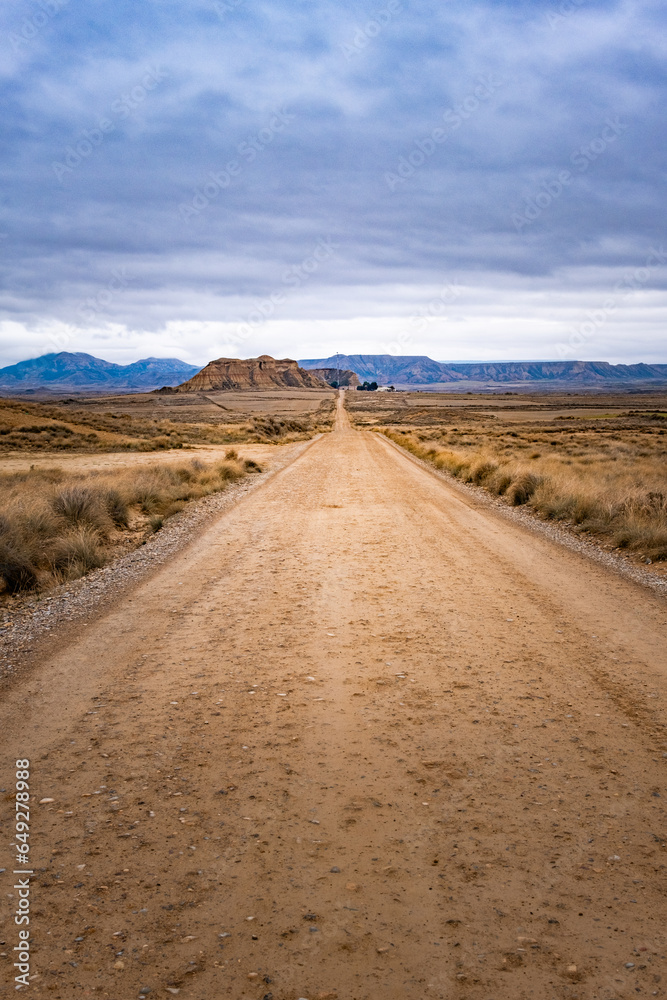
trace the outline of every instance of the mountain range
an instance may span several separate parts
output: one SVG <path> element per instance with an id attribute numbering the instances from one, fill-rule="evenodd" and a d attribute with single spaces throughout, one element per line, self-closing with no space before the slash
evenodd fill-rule
<path id="1" fill-rule="evenodd" d="M 256 359 L 218 359 L 201 369 L 174 358 L 148 358 L 126 365 L 115 364 L 84 353 L 59 352 L 28 360 L 0 369 L 0 394 L 19 394 L 28 392 L 83 393 L 145 392 L 164 387 L 179 387 L 179 391 L 217 388 L 317 387 L 341 374 L 341 384 L 354 386 L 357 380 L 414 388 L 457 383 L 462 389 L 469 383 L 491 385 L 534 384 L 537 389 L 553 384 L 577 386 L 623 387 L 638 383 L 667 383 L 667 364 L 613 364 L 597 361 L 438 362 L 426 356 L 362 355 L 336 355 L 328 358 L 278 362 L 266 355 Z"/>
<path id="2" fill-rule="evenodd" d="M 462 363 L 435 361 L 425 356 L 361 355 L 337 355 L 322 359 L 300 360 L 299 365 L 306 369 L 340 368 L 354 371 L 361 380 L 376 381 L 381 384 L 395 384 L 405 386 L 464 382 L 503 383 L 532 382 L 541 383 L 557 381 L 571 384 L 592 385 L 655 381 L 667 382 L 667 364 L 654 364 L 614 365 L 607 362 L 575 361 L 466 362 Z"/>
<path id="3" fill-rule="evenodd" d="M 60 392 L 74 391 L 83 392 L 148 391 L 164 385 L 177 385 L 193 376 L 200 369 L 176 359 L 148 358 L 126 365 L 111 363 L 85 353 L 58 352 L 28 360 L 0 369 L 0 392 L 21 393 L 35 390 Z"/>

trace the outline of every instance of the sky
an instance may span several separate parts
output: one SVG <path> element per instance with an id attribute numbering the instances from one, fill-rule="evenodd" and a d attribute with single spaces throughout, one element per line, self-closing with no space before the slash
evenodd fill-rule
<path id="1" fill-rule="evenodd" d="M 667 254 L 665 231 L 665 137 L 667 9 L 656 0 L 376 0 L 25 0 L 0 7 L 0 76 L 3 142 L 0 199 L 0 366 L 59 350 L 84 351 L 123 364 L 148 356 L 177 357 L 197 365 L 222 356 L 326 357 L 334 353 L 426 354 L 438 360 L 597 359 L 615 362 L 666 362 Z"/>

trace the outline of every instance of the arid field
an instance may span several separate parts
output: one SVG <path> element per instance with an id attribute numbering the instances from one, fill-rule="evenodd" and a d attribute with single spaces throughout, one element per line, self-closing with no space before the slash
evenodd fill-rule
<path id="1" fill-rule="evenodd" d="M 585 533 L 611 548 L 625 551 L 642 560 L 653 562 L 667 560 L 667 395 L 614 396 L 527 396 L 457 397 L 420 393 L 381 394 L 349 393 L 348 406 L 355 426 L 379 430 L 409 451 L 467 483 L 480 486 L 514 506 L 524 506 L 542 518 L 566 525 L 578 533 Z"/>
<path id="2" fill-rule="evenodd" d="M 207 444 L 220 445 L 247 442 L 286 442 L 305 439 L 332 426 L 334 403 L 334 392 L 312 390 L 277 390 L 239 393 L 145 394 L 108 396 L 75 397 L 58 401 L 40 402 L 6 399 L 0 400 L 0 453 L 15 452 L 155 451 Z"/>

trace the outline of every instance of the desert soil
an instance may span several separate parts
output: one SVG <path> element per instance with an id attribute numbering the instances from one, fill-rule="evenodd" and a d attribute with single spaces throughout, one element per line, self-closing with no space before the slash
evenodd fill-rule
<path id="1" fill-rule="evenodd" d="M 359 1000 L 617 998 L 666 995 L 665 797 L 665 600 L 502 517 L 412 462 L 379 435 L 353 431 L 340 409 L 335 432 L 314 441 L 292 462 L 220 517 L 193 544 L 91 623 L 59 643 L 4 690 L 1 710 L 4 841 L 10 843 L 14 759 L 31 758 L 33 997 L 146 997 Z M 8 857 L 4 879 L 3 952 L 10 956 L 16 941 L 13 857 Z M 6 995 L 13 995 L 11 956 L 6 957 Z"/>
<path id="2" fill-rule="evenodd" d="M 37 453 L 8 452 L 0 456 L 0 473 L 24 472 L 31 468 L 49 468 L 58 467 L 73 474 L 95 471 L 108 472 L 113 470 L 168 463 L 184 464 L 195 459 L 206 462 L 222 460 L 230 449 L 234 449 L 243 457 L 270 466 L 279 453 L 290 446 L 276 446 L 261 444 L 237 444 L 192 446 L 184 449 L 175 449 L 156 452 L 137 452 L 131 451 L 96 453 L 41 452 Z"/>

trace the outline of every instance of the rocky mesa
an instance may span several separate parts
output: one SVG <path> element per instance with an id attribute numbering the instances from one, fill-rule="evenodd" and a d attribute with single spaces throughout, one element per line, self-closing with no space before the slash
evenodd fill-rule
<path id="1" fill-rule="evenodd" d="M 300 368 L 297 361 L 289 359 L 275 359 L 266 354 L 257 358 L 247 359 L 223 358 L 212 361 L 190 379 L 177 387 L 175 391 L 180 392 L 269 389 L 274 388 L 301 388 L 324 389 L 329 387 L 323 380 L 313 373 Z"/>
<path id="2" fill-rule="evenodd" d="M 355 387 L 360 384 L 359 379 L 354 371 L 340 369 L 333 367 L 327 367 L 329 368 L 311 369 L 309 373 L 317 376 L 331 386 L 335 383 L 342 387 Z"/>

